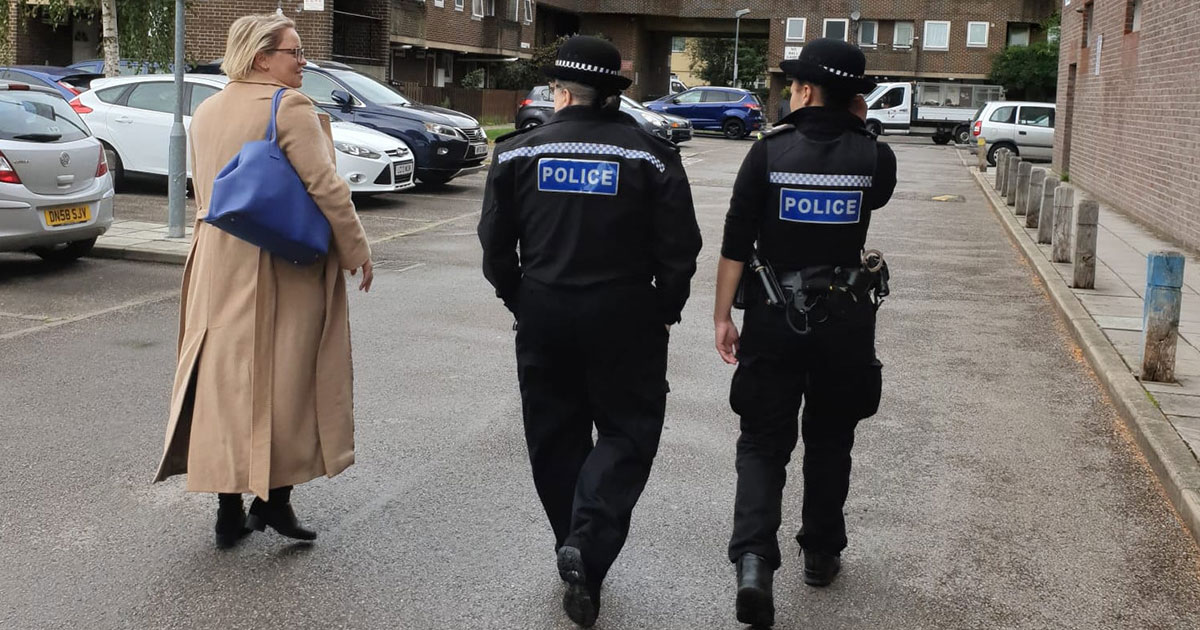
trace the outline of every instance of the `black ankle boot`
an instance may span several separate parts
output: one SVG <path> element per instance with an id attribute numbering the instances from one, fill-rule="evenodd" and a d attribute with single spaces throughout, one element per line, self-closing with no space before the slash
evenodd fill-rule
<path id="1" fill-rule="evenodd" d="M 827 586 L 832 583 L 840 571 L 841 565 L 840 555 L 807 550 L 803 550 L 804 568 L 804 582 L 810 586 L 821 587 Z"/>
<path id="2" fill-rule="evenodd" d="M 269 501 L 264 502 L 258 497 L 252 502 L 246 522 L 246 526 L 257 531 L 263 531 L 265 527 L 270 527 L 278 533 L 284 536 L 300 540 L 310 541 L 316 539 L 318 533 L 304 527 L 298 522 L 290 502 L 291 486 L 273 489 L 269 492 Z"/>
<path id="3" fill-rule="evenodd" d="M 588 581 L 581 552 L 577 547 L 564 546 L 559 549 L 557 560 L 557 566 L 561 577 L 568 586 L 563 598 L 563 609 L 572 621 L 583 628 L 591 628 L 597 621 L 600 605 L 600 584 Z"/>
<path id="4" fill-rule="evenodd" d="M 251 530 L 246 528 L 246 517 L 243 507 L 241 495 L 236 493 L 218 493 L 219 506 L 215 528 L 215 541 L 218 548 L 227 549 L 233 546 L 243 537 L 249 534 Z"/>
<path id="5" fill-rule="evenodd" d="M 736 613 L 738 621 L 756 627 L 771 627 L 774 621 L 773 588 L 773 570 L 764 558 L 752 553 L 746 553 L 740 557 L 737 563 L 737 586 Z"/>

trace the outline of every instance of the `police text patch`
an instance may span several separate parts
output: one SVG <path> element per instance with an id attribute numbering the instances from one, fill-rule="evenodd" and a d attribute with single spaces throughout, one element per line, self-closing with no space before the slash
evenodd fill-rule
<path id="1" fill-rule="evenodd" d="M 837 224 L 854 224 L 860 221 L 862 206 L 862 191 L 824 191 L 784 188 L 780 190 L 779 213 L 780 220 L 808 223 Z"/>
<path id="2" fill-rule="evenodd" d="M 607 195 L 617 195 L 620 164 L 616 162 L 593 160 L 580 160 L 557 158 L 542 158 L 537 162 L 538 191 Z"/>

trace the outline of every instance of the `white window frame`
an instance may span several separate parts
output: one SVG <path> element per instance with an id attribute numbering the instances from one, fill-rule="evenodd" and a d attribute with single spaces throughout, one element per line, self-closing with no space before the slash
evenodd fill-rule
<path id="1" fill-rule="evenodd" d="M 988 48 L 990 37 L 990 23 L 981 21 L 969 21 L 967 27 L 967 47 L 972 48 Z M 982 25 L 984 29 L 983 42 L 972 42 L 971 37 L 972 27 Z"/>
<path id="2" fill-rule="evenodd" d="M 471 12 L 472 18 L 480 18 L 484 17 L 485 13 L 484 0 L 472 0 L 472 7 Z"/>
<path id="3" fill-rule="evenodd" d="M 521 0 L 524 10 L 524 17 L 523 22 L 528 25 L 533 23 L 535 11 L 534 0 Z"/>
<path id="4" fill-rule="evenodd" d="M 440 8 L 444 8 L 445 4 L 445 0 L 434 0 L 434 6 Z"/>
<path id="5" fill-rule="evenodd" d="M 912 47 L 915 37 L 915 22 L 904 20 L 900 20 L 893 23 L 893 47 L 896 48 L 908 49 Z M 911 39 L 906 43 L 901 43 L 898 39 L 899 30 L 897 27 L 902 24 L 908 24 L 911 28 L 912 32 Z"/>
<path id="6" fill-rule="evenodd" d="M 464 11 L 464 6 L 465 0 L 454 0 L 454 9 L 457 11 Z"/>
<path id="7" fill-rule="evenodd" d="M 802 42 L 806 41 L 807 18 L 799 17 L 801 18 L 792 17 L 785 20 L 785 41 L 792 42 Z M 790 37 L 792 23 L 797 21 L 800 23 L 800 32 L 799 37 Z"/>
<path id="8" fill-rule="evenodd" d="M 879 26 L 878 21 L 872 20 L 864 20 L 859 22 L 859 46 L 862 47 L 874 48 L 878 46 Z M 871 24 L 874 26 L 873 39 L 870 43 L 862 41 L 862 26 L 865 24 Z"/>
<path id="9" fill-rule="evenodd" d="M 827 18 L 823 20 L 822 33 L 822 37 L 827 37 L 827 29 L 829 24 L 835 22 L 839 22 L 843 24 L 844 37 L 843 41 L 849 41 L 850 34 L 849 19 L 843 18 Z"/>
<path id="10" fill-rule="evenodd" d="M 926 20 L 924 23 L 924 28 L 922 40 L 922 49 L 934 51 L 949 51 L 949 42 L 952 25 L 950 21 Z M 930 45 L 929 29 L 931 25 L 945 25 L 946 29 L 946 45 L 934 47 Z"/>

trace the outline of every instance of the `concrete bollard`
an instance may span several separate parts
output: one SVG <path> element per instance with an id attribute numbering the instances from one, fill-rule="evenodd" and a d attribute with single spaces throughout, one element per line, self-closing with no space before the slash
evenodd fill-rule
<path id="1" fill-rule="evenodd" d="M 996 176 L 994 184 L 994 189 L 1002 195 L 1005 189 L 1005 180 L 1007 169 L 1007 149 L 1002 148 L 997 150 L 995 155 L 996 165 Z"/>
<path id="2" fill-rule="evenodd" d="M 985 138 L 981 136 L 978 139 L 976 148 L 977 160 L 977 167 L 979 172 L 984 173 L 988 172 L 988 163 L 986 157 L 987 150 Z"/>
<path id="3" fill-rule="evenodd" d="M 1180 313 L 1184 266 L 1183 254 L 1171 251 L 1155 251 L 1147 256 L 1147 284 L 1144 299 L 1143 334 L 1143 355 L 1141 377 L 1143 381 L 1175 382 L 1174 372 Z"/>
<path id="4" fill-rule="evenodd" d="M 1020 158 L 1015 155 L 1010 155 L 1008 159 L 1008 171 L 1006 179 L 1006 186 L 1005 195 L 1007 206 L 1015 206 L 1016 200 L 1017 181 L 1019 172 Z"/>
<path id="5" fill-rule="evenodd" d="M 1033 168 L 1030 174 L 1030 178 L 1026 194 L 1024 198 L 1025 210 L 1025 227 L 1030 228 L 1036 228 L 1039 226 L 1040 214 L 1040 210 L 1043 194 L 1043 187 L 1047 177 L 1047 170 L 1044 168 Z"/>
<path id="6" fill-rule="evenodd" d="M 1076 215 L 1076 222 L 1073 288 L 1094 289 L 1095 283 L 1095 262 L 1096 256 L 1099 206 L 1097 201 L 1085 199 L 1080 202 Z"/>
<path id="7" fill-rule="evenodd" d="M 1018 168 L 1016 183 L 1015 204 L 1014 213 L 1019 216 L 1026 214 L 1028 201 L 1029 187 L 1031 179 L 1032 165 L 1030 162 L 1020 161 Z"/>
<path id="8" fill-rule="evenodd" d="M 1071 262 L 1071 250 L 1070 246 L 1071 226 L 1074 202 L 1074 189 L 1069 186 L 1060 186 L 1056 191 L 1055 196 L 1052 237 L 1052 251 L 1051 258 L 1053 262 L 1058 263 Z"/>
<path id="9" fill-rule="evenodd" d="M 1038 244 L 1050 244 L 1052 240 L 1053 218 L 1054 213 L 1055 193 L 1061 182 L 1053 177 L 1047 176 L 1044 182 L 1039 211 L 1037 240 Z"/>

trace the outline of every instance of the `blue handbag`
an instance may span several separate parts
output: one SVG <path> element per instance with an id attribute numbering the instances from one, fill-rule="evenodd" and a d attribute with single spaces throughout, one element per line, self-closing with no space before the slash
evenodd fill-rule
<path id="1" fill-rule="evenodd" d="M 276 115 L 285 88 L 281 88 L 273 95 L 271 116 L 265 140 L 247 142 L 215 178 L 206 222 L 297 265 L 304 265 L 316 262 L 328 252 L 331 235 L 330 224 L 314 201 L 277 142 Z"/>

